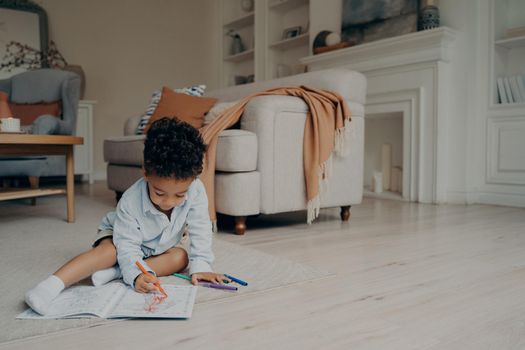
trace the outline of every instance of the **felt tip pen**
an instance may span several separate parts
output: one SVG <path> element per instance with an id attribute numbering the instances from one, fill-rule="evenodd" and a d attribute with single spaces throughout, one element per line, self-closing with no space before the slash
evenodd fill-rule
<path id="1" fill-rule="evenodd" d="M 223 275 L 235 282 L 241 285 L 246 286 L 248 285 L 248 283 L 244 281 L 234 277 L 230 275 L 225 274 Z"/>
<path id="2" fill-rule="evenodd" d="M 139 261 L 136 261 L 135 263 L 137 267 L 141 270 L 142 273 L 151 277 L 155 277 L 145 269 Z M 168 297 L 167 293 L 165 291 L 160 284 L 160 282 L 159 281 L 154 284 L 162 294 L 166 297 Z"/>
<path id="3" fill-rule="evenodd" d="M 181 274 L 177 273 L 173 273 L 172 275 L 176 277 L 177 277 L 190 281 L 192 280 L 191 277 Z"/>
<path id="4" fill-rule="evenodd" d="M 234 286 L 225 285 L 212 283 L 206 282 L 202 282 L 198 285 L 201 286 L 211 288 L 227 290 L 236 291 L 238 290 L 238 288 Z"/>

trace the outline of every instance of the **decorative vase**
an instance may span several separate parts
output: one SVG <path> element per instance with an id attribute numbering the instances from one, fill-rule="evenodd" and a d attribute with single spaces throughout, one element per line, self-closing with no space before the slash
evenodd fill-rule
<path id="1" fill-rule="evenodd" d="M 80 99 L 83 99 L 85 91 L 85 74 L 81 66 L 79 65 L 67 65 L 61 69 L 75 73 L 80 76 L 81 81 L 80 92 Z"/>
<path id="2" fill-rule="evenodd" d="M 233 36 L 231 50 L 231 54 L 233 55 L 238 54 L 246 50 L 245 49 L 245 48 L 241 38 L 239 34 L 234 34 Z"/>
<path id="3" fill-rule="evenodd" d="M 440 27 L 440 19 L 439 10 L 437 6 L 429 4 L 421 9 L 420 16 L 419 26 L 419 30 L 426 30 Z"/>

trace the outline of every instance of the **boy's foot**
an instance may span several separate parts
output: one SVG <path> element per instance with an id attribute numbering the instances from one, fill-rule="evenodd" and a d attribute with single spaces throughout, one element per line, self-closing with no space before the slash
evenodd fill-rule
<path id="1" fill-rule="evenodd" d="M 122 274 L 120 269 L 118 266 L 114 266 L 109 268 L 97 271 L 96 272 L 92 274 L 91 279 L 94 286 L 100 286 L 105 284 L 115 279 L 121 278 Z"/>
<path id="2" fill-rule="evenodd" d="M 42 315 L 46 314 L 51 303 L 60 293 L 65 287 L 63 281 L 55 275 L 52 275 L 27 292 L 26 291 L 25 299 L 26 303 L 36 312 Z"/>

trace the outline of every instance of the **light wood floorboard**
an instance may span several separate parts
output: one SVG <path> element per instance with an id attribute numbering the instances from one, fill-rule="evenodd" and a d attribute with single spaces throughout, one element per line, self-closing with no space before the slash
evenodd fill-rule
<path id="1" fill-rule="evenodd" d="M 197 349 L 201 348 L 236 349 L 448 349 L 525 349 L 525 209 L 476 205 L 469 206 L 449 205 L 436 206 L 366 198 L 362 205 L 353 207 L 350 223 L 340 222 L 338 209 L 323 210 L 320 219 L 311 226 L 304 224 L 305 212 L 249 219 L 245 237 L 220 232 L 222 239 L 333 272 L 336 276 L 303 284 L 214 303 L 196 305 L 192 319 L 188 321 L 126 321 L 84 329 L 77 329 L 8 345 L 9 349 L 172 349 Z"/>

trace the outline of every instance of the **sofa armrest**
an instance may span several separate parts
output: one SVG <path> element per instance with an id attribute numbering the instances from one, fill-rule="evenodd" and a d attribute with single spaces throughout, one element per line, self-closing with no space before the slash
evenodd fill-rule
<path id="1" fill-rule="evenodd" d="M 303 154 L 303 148 L 304 130 L 308 109 L 303 100 L 297 97 L 285 96 L 263 96 L 255 98 L 247 104 L 241 122 L 241 129 L 253 132 L 257 135 L 258 152 L 257 159 L 257 169 L 261 174 L 261 188 L 268 189 L 261 192 L 261 213 L 273 213 L 280 212 L 284 208 L 290 208 L 290 210 L 300 210 L 304 202 L 304 183 L 300 183 L 304 177 Z M 283 200 L 281 193 L 288 193 Z M 293 202 L 298 197 L 303 201 Z"/>
<path id="2" fill-rule="evenodd" d="M 135 135 L 137 127 L 141 118 L 140 114 L 139 116 L 133 116 L 128 118 L 125 123 L 124 128 L 124 136 L 133 135 Z"/>
<path id="3" fill-rule="evenodd" d="M 247 104 L 241 122 L 241 129 L 253 132 L 257 135 L 258 154 L 257 159 L 257 170 L 261 175 L 261 188 L 265 189 L 261 194 L 261 213 L 268 214 L 286 211 L 302 210 L 306 208 L 304 199 L 306 194 L 304 175 L 303 144 L 304 138 L 304 130 L 308 113 L 308 108 L 305 102 L 298 97 L 284 96 L 261 96 L 255 98 Z M 353 116 L 348 132 L 349 136 L 349 153 L 346 157 L 334 156 L 333 161 L 333 170 L 331 182 L 334 186 L 321 200 L 322 207 L 354 204 L 361 202 L 362 192 L 362 182 L 364 131 L 364 118 L 356 112 Z"/>

